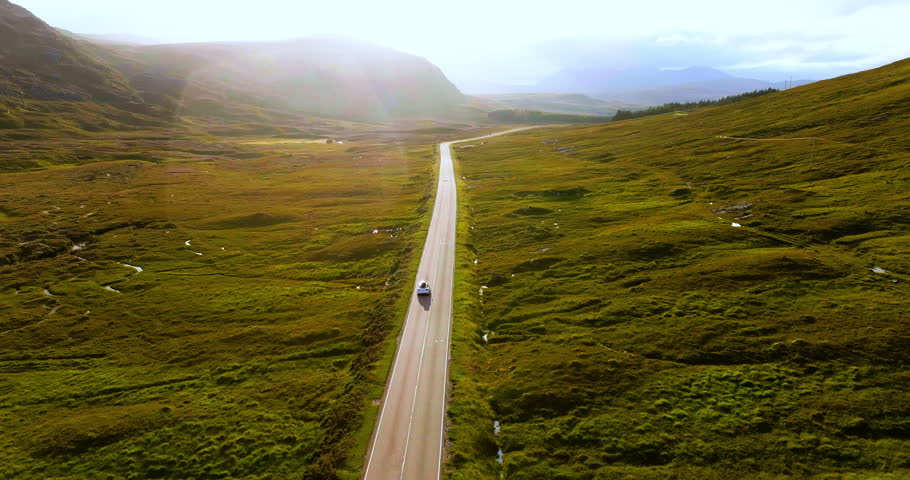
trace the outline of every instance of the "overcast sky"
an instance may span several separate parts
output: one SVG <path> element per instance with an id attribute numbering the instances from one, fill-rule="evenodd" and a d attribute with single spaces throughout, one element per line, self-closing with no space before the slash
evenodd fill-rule
<path id="1" fill-rule="evenodd" d="M 784 76 L 819 79 L 877 66 L 910 56 L 910 0 L 770 0 L 743 2 L 724 0 L 613 1 L 609 0 L 459 0 L 442 2 L 430 0 L 158 0 L 13 0 L 54 26 L 80 33 L 125 33 L 165 42 L 252 40 L 277 40 L 320 34 L 341 34 L 367 40 L 426 57 L 441 67 L 458 84 L 483 81 L 506 84 L 532 84 L 542 76 L 566 67 L 595 63 L 647 63 L 666 68 L 700 65 L 716 67 L 737 75 L 780 81 Z"/>

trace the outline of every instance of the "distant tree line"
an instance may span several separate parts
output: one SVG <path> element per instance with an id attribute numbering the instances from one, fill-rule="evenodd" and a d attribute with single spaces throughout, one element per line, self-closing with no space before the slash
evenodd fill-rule
<path id="1" fill-rule="evenodd" d="M 637 111 L 619 110 L 613 117 L 614 121 L 638 118 L 654 115 L 679 111 L 691 111 L 703 107 L 724 105 L 762 96 L 779 91 L 778 89 L 768 88 L 769 89 L 758 90 L 737 95 L 725 97 L 715 100 L 706 100 L 695 102 L 680 103 L 678 102 L 668 103 L 658 106 L 650 107 L 646 109 Z"/>
<path id="2" fill-rule="evenodd" d="M 546 112 L 531 110 L 497 110 L 488 113 L 488 118 L 493 121 L 505 123 L 540 124 L 565 123 L 602 123 L 611 121 L 612 117 L 603 116 L 581 115 Z"/>

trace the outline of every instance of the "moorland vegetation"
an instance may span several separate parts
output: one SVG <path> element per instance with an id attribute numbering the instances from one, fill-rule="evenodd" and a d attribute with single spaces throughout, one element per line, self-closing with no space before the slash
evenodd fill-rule
<path id="1" fill-rule="evenodd" d="M 357 478 L 381 395 L 416 266 L 434 184 L 437 156 L 433 145 L 440 139 L 474 134 L 428 122 L 384 127 L 328 121 L 271 125 L 262 131 L 256 124 L 214 123 L 191 116 L 172 126 L 89 131 L 76 121 L 61 129 L 34 124 L 42 112 L 29 110 L 25 127 L 0 131 L 0 405 L 0 477 L 20 479 L 73 478 Z M 92 102 L 62 102 L 76 119 L 89 122 L 108 107 Z M 46 113 L 48 122 L 65 122 L 57 114 Z"/>
<path id="2" fill-rule="evenodd" d="M 571 479 L 896 479 L 910 476 L 910 399 L 908 395 L 910 248 L 910 106 L 910 60 L 876 69 L 725 105 L 601 125 L 534 129 L 456 150 L 463 191 L 455 336 L 448 478 Z"/>

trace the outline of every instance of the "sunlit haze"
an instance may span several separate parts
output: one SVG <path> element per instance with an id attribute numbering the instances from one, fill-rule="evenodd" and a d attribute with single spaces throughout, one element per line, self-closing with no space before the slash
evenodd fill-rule
<path id="1" fill-rule="evenodd" d="M 305 2 L 288 0 L 262 0 L 254 2 L 203 0 L 162 0 L 151 2 L 108 0 L 22 0 L 17 2 L 54 26 L 79 33 L 96 34 L 125 34 L 155 42 L 278 40 L 320 34 L 339 34 L 363 39 L 425 57 L 438 65 L 459 86 L 472 83 L 533 84 L 545 75 L 578 63 L 633 61 L 669 68 L 703 65 L 719 68 L 735 75 L 781 81 L 787 76 L 818 79 L 860 70 L 910 56 L 910 33 L 905 24 L 910 15 L 910 3 L 898 0 L 773 0 L 743 4 L 718 0 L 615 2 L 592 0 L 568 0 L 553 2 L 466 0 L 458 2 L 430 2 L 419 0 Z"/>

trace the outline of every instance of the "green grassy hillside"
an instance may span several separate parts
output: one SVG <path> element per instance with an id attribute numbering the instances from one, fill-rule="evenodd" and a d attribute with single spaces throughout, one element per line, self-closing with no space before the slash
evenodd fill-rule
<path id="1" fill-rule="evenodd" d="M 121 74 L 92 55 L 81 43 L 55 30 L 23 8 L 4 0 L 0 0 L 0 91 L 0 106 L 4 106 L 3 97 L 15 99 L 30 99 L 54 101 L 69 100 L 91 100 L 107 102 L 128 106 L 140 102 L 139 98 Z"/>
<path id="2" fill-rule="evenodd" d="M 463 202 L 453 400 L 450 411 L 452 445 L 447 478 L 570 479 L 815 479 L 904 478 L 910 475 L 910 400 L 907 365 L 910 360 L 910 317 L 907 313 L 910 272 L 910 60 L 732 105 L 595 126 L 531 130 L 456 150 Z M 498 447 L 504 451 L 504 464 L 495 461 Z"/>

